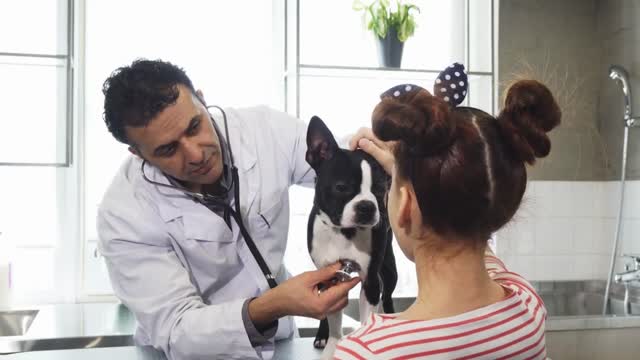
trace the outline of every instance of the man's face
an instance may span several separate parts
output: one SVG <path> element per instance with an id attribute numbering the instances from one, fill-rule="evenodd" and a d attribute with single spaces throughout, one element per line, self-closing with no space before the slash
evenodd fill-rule
<path id="1" fill-rule="evenodd" d="M 220 141 L 215 131 L 206 108 L 188 88 L 182 85 L 178 85 L 179 95 L 175 103 L 167 107 L 152 119 L 146 127 L 126 127 L 126 134 L 132 146 L 130 150 L 135 154 L 142 157 L 165 173 L 175 178 L 186 182 L 188 187 L 192 189 L 199 189 L 199 185 L 211 184 L 216 182 L 222 174 L 223 164 Z"/>

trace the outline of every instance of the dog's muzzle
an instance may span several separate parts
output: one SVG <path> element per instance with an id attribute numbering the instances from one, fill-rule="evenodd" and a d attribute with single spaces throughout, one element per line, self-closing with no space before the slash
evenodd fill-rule
<path id="1" fill-rule="evenodd" d="M 363 200 L 355 204 L 355 223 L 359 225 L 365 226 L 370 225 L 368 226 L 374 225 L 376 218 L 376 214 L 378 210 L 376 204 L 371 201 L 367 200 Z"/>

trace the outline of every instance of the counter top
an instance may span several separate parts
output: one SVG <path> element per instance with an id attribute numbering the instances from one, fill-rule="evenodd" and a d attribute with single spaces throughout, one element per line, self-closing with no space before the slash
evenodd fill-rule
<path id="1" fill-rule="evenodd" d="M 88 303 L 84 304 L 69 304 L 38 306 L 22 308 L 15 308 L 9 310 L 38 310 L 33 322 L 25 334 L 20 336 L 0 336 L 0 354 L 5 354 L 26 351 L 44 350 L 133 346 L 133 334 L 136 326 L 135 317 L 124 305 L 116 303 Z M 318 320 L 302 317 L 293 317 L 301 337 L 313 337 L 319 324 Z M 343 319 L 344 333 L 348 333 L 360 326 L 357 321 L 345 315 Z"/>
<path id="2" fill-rule="evenodd" d="M 160 352 L 150 347 L 125 346 L 126 347 L 120 347 L 83 349 L 48 351 L 39 351 L 8 355 L 4 358 L 10 360 L 83 360 L 87 359 L 98 360 L 110 360 L 114 359 L 123 360 L 166 360 L 166 357 Z M 277 342 L 273 359 L 278 360 L 319 359 L 322 351 L 313 348 L 313 338 L 297 338 L 297 339 L 281 341 Z"/>

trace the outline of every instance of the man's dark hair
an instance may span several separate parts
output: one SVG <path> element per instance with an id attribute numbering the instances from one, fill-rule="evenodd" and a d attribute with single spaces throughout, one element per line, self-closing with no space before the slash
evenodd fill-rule
<path id="1" fill-rule="evenodd" d="M 191 81 L 182 68 L 165 61 L 155 60 L 137 59 L 129 66 L 117 68 L 105 81 L 102 90 L 105 97 L 103 118 L 108 129 L 115 138 L 122 143 L 129 144 L 125 131 L 125 127 L 139 127 L 146 126 L 150 120 L 167 107 L 175 103 L 179 95 L 179 91 L 177 85 L 181 84 L 185 86 L 195 94 L 195 90 Z"/>

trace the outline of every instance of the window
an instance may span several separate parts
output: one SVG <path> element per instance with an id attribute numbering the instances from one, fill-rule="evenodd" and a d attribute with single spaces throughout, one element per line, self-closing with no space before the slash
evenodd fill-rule
<path id="1" fill-rule="evenodd" d="M 290 30 L 287 35 L 287 110 L 307 121 L 315 114 L 323 119 L 338 139 L 343 139 L 363 126 L 370 126 L 371 112 L 379 99 L 379 94 L 392 86 L 403 83 L 413 83 L 431 90 L 438 73 L 453 62 L 463 62 L 469 76 L 469 94 L 465 103 L 493 114 L 495 86 L 493 49 L 494 13 L 492 0 L 414 0 L 421 10 L 416 16 L 417 27 L 414 35 L 405 44 L 401 69 L 378 69 L 376 48 L 373 36 L 365 27 L 360 14 L 352 10 L 352 2 L 341 0 L 287 1 L 288 25 Z M 306 224 L 313 197 L 313 189 L 293 188 L 289 198 L 306 199 L 291 204 L 291 217 L 290 240 L 285 259 L 291 273 L 297 273 L 313 267 L 310 258 L 299 254 L 307 252 L 306 243 L 298 240 L 306 238 Z M 414 267 L 394 243 L 394 248 L 400 277 L 395 296 L 416 296 L 416 284 Z M 352 291 L 350 296 L 358 296 L 358 292 Z"/>
<path id="2" fill-rule="evenodd" d="M 76 168 L 72 162 L 73 120 L 73 53 L 74 47 L 73 18 L 73 2 L 65 0 L 26 0 L 0 3 L 0 65 L 0 98 L 2 102 L 0 110 L 0 177 L 2 184 L 0 195 L 0 249 L 12 264 L 12 298 L 17 303 L 68 301 L 73 298 L 75 266 L 73 247 L 76 237 L 73 211 L 64 209 L 74 202 L 74 196 L 68 190 L 75 180 Z"/>
<path id="3" fill-rule="evenodd" d="M 367 124 L 379 92 L 396 83 L 409 81 L 429 86 L 439 70 L 453 61 L 463 61 L 470 72 L 471 86 L 468 103 L 491 112 L 494 101 L 493 0 L 416 1 L 421 8 L 416 33 L 405 46 L 403 70 L 377 69 L 374 43 L 348 0 L 248 0 L 244 2 L 193 0 L 179 2 L 72 0 L 24 0 L 0 5 L 0 33 L 12 35 L 0 37 L 0 97 L 2 101 L 0 132 L 0 251 L 12 253 L 14 301 L 21 303 L 63 302 L 94 299 L 112 293 L 103 262 L 96 255 L 95 212 L 104 192 L 124 157 L 128 155 L 125 145 L 117 143 L 107 131 L 102 119 L 102 83 L 115 68 L 130 63 L 135 57 L 160 58 L 182 65 L 210 102 L 227 106 L 265 104 L 294 114 L 305 120 L 316 114 L 326 120 L 338 139 Z M 285 260 L 293 274 L 313 268 L 306 251 L 306 223 L 313 196 L 309 189 L 293 188 L 291 194 L 301 201 L 292 202 L 290 240 Z M 411 293 L 412 278 L 401 278 L 396 295 Z M 400 274 L 413 274 L 412 264 L 398 260 Z"/>
<path id="4" fill-rule="evenodd" d="M 72 70 L 71 61 L 73 44 L 72 39 L 72 31 L 69 21 L 72 17 L 72 5 L 66 0 L 28 0 L 1 5 L 0 18 L 0 33 L 13 35 L 0 37 L 0 78 L 4 86 L 0 87 L 0 96 L 3 100 L 3 104 L 0 108 L 0 117 L 5 120 L 0 123 L 0 164 L 69 166 L 70 161 L 71 139 L 68 134 L 71 130 L 71 116 Z M 29 134 L 28 144 L 24 142 L 26 138 L 18 134 Z"/>

